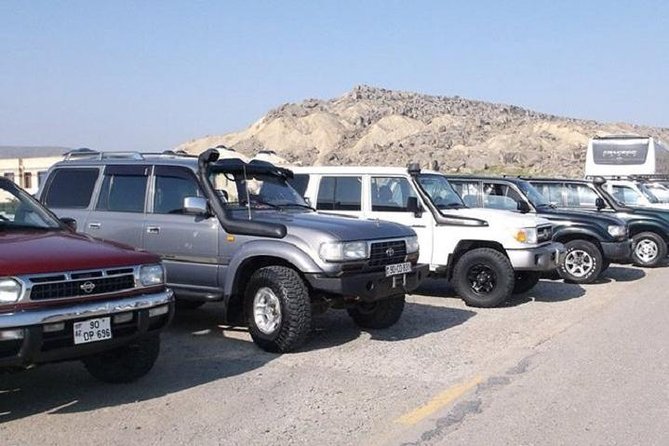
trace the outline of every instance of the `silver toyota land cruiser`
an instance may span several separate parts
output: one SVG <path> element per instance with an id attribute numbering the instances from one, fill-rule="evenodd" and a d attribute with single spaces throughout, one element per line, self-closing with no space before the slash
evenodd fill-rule
<path id="1" fill-rule="evenodd" d="M 218 151 L 210 148 L 198 157 L 168 153 L 154 154 L 97 152 L 85 149 L 72 152 L 50 169 L 39 195 L 40 200 L 60 217 L 74 218 L 83 231 L 96 237 L 125 243 L 160 254 L 166 268 L 168 286 L 174 290 L 178 307 L 195 307 L 207 301 L 222 301 L 227 323 L 236 325 L 247 324 L 254 342 L 266 351 L 285 352 L 293 350 L 303 343 L 310 329 L 312 314 L 331 307 L 345 309 L 360 327 L 373 329 L 391 327 L 399 318 L 404 308 L 405 293 L 415 289 L 428 272 L 428 265 L 417 265 L 419 245 L 414 230 L 400 224 L 356 219 L 316 213 L 287 182 L 292 172 L 261 161 L 245 162 L 239 159 L 219 159 Z"/>

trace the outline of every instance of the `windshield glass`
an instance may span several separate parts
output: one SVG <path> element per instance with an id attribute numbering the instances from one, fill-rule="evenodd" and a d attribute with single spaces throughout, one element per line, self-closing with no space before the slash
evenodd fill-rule
<path id="1" fill-rule="evenodd" d="M 15 229 L 59 229 L 62 227 L 59 221 L 55 218 L 47 211 L 33 198 L 28 194 L 20 189 L 12 183 L 4 181 L 0 183 L 0 231 Z"/>
<path id="2" fill-rule="evenodd" d="M 529 182 L 525 181 L 518 181 L 518 187 L 523 193 L 531 203 L 534 207 L 538 208 L 543 207 L 550 207 L 551 205 L 547 199 L 533 186 Z"/>
<path id="3" fill-rule="evenodd" d="M 462 200 L 452 187 L 445 177 L 437 174 L 423 174 L 418 177 L 418 182 L 422 188 L 429 197 L 437 209 L 448 209 L 461 208 L 465 206 Z"/>
<path id="4" fill-rule="evenodd" d="M 663 186 L 659 184 L 650 184 L 644 185 L 643 183 L 640 187 L 642 191 L 649 199 L 653 203 L 669 203 L 669 190 Z"/>
<path id="5" fill-rule="evenodd" d="M 243 174 L 239 173 L 216 172 L 211 174 L 210 179 L 224 204 L 229 208 L 245 207 L 249 201 L 252 208 L 282 208 L 287 207 L 310 208 L 303 198 L 287 182 L 285 178 L 273 175 L 263 174 L 248 174 L 246 180 Z"/>

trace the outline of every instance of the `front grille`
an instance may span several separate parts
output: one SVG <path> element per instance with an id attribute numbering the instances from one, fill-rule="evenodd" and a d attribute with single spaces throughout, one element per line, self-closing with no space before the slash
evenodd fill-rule
<path id="1" fill-rule="evenodd" d="M 58 299 L 74 297 L 82 297 L 91 296 L 134 289 L 135 285 L 135 280 L 132 268 L 119 270 L 79 272 L 67 275 L 53 276 L 47 277 L 52 280 L 44 281 L 45 277 L 38 277 L 29 279 L 32 284 L 30 294 L 30 299 L 34 301 L 41 300 Z M 116 273 L 114 276 L 109 273 Z"/>
<path id="2" fill-rule="evenodd" d="M 553 235 L 553 233 L 552 226 L 542 226 L 537 229 L 537 239 L 538 243 L 543 243 L 551 240 Z"/>
<path id="3" fill-rule="evenodd" d="M 376 242 L 371 244 L 370 259 L 369 265 L 372 267 L 390 265 L 404 262 L 406 255 L 406 246 L 404 240 L 395 240 L 397 241 Z"/>

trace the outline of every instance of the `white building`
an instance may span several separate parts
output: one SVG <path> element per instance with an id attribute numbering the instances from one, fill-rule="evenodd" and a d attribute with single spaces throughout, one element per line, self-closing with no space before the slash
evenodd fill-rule
<path id="1" fill-rule="evenodd" d="M 70 150 L 62 147 L 30 147 L 8 146 L 0 146 L 0 176 L 10 179 L 30 193 L 35 194 L 42 183 L 45 177 L 47 170 L 55 163 L 63 159 L 63 154 Z"/>

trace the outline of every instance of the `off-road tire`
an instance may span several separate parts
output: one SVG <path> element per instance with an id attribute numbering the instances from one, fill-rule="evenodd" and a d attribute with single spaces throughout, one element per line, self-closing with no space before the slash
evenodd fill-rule
<path id="1" fill-rule="evenodd" d="M 497 306 L 511 297 L 514 287 L 515 273 L 509 260 L 504 254 L 491 248 L 478 248 L 467 252 L 459 258 L 454 268 L 452 276 L 452 284 L 458 294 L 468 306 L 489 308 Z M 492 282 L 487 284 L 493 288 L 486 292 L 476 291 L 472 276 L 480 269 L 493 275 Z"/>
<path id="2" fill-rule="evenodd" d="M 294 350 L 303 344 L 311 328 L 311 309 L 309 293 L 304 281 L 296 271 L 290 268 L 282 266 L 268 266 L 257 270 L 250 278 L 246 288 L 245 297 L 246 312 L 250 333 L 253 340 L 260 348 L 266 351 L 276 353 L 286 353 Z M 277 328 L 271 333 L 264 333 L 260 330 L 255 322 L 253 305 L 255 294 L 263 287 L 269 288 L 280 301 L 281 319 Z"/>
<path id="3" fill-rule="evenodd" d="M 367 329 L 382 329 L 391 327 L 399 320 L 403 311 L 405 304 L 405 295 L 401 294 L 377 301 L 368 303 L 362 302 L 357 304 L 353 307 L 347 309 L 348 314 L 359 327 Z"/>
<path id="4" fill-rule="evenodd" d="M 632 237 L 633 242 L 632 255 L 632 260 L 634 265 L 644 267 L 654 267 L 659 265 L 667 256 L 667 244 L 660 235 L 653 232 L 642 232 Z M 647 250 L 648 255 L 643 255 L 642 244 L 648 244 L 647 246 L 656 254 L 651 257 Z"/>
<path id="5" fill-rule="evenodd" d="M 541 273 L 537 271 L 516 271 L 515 276 L 515 281 L 513 290 L 513 294 L 521 294 L 529 291 L 538 283 L 540 279 Z"/>
<path id="6" fill-rule="evenodd" d="M 602 253 L 598 247 L 592 242 L 584 240 L 573 240 L 565 243 L 566 252 L 565 256 L 561 258 L 561 262 L 558 268 L 559 275 L 566 281 L 581 284 L 588 284 L 596 281 L 600 274 L 604 265 Z M 572 255 L 576 256 L 580 256 L 585 259 L 589 259 L 590 265 L 585 273 L 582 275 L 573 274 L 573 266 L 569 267 Z"/>
<path id="7" fill-rule="evenodd" d="M 94 377 L 102 381 L 110 383 L 128 383 L 136 380 L 147 374 L 152 368 L 159 355 L 160 349 L 160 336 L 156 334 L 135 340 L 129 344 L 107 351 L 83 358 L 82 361 L 88 372 Z"/>

